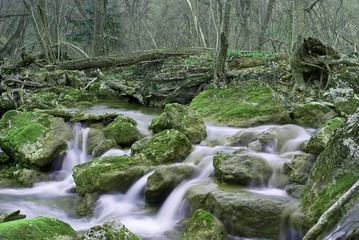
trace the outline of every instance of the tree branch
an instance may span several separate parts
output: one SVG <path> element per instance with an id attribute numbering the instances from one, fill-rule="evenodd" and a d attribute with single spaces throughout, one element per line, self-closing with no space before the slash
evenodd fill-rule
<path id="1" fill-rule="evenodd" d="M 320 0 L 316 0 L 306 8 L 304 10 L 308 12 L 309 13 L 319 1 L 322 1 Z"/>

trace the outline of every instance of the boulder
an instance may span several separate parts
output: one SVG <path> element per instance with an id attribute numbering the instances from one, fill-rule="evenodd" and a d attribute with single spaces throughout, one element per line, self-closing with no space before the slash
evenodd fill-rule
<path id="1" fill-rule="evenodd" d="M 92 215 L 96 205 L 97 200 L 99 199 L 99 195 L 96 193 L 86 193 L 80 202 L 76 209 L 76 212 L 81 216 L 85 216 Z"/>
<path id="2" fill-rule="evenodd" d="M 80 195 L 84 195 L 87 193 L 104 193 L 116 191 L 124 192 L 138 179 L 143 175 L 148 168 L 136 159 L 128 156 L 109 156 L 111 157 L 94 158 L 89 162 L 75 166 L 73 173 L 74 180 L 76 184 L 76 190 Z"/>
<path id="3" fill-rule="evenodd" d="M 21 112 L 12 110 L 5 113 L 0 120 L 0 127 L 1 131 L 0 140 L 0 147 L 14 160 L 24 166 L 41 168 L 48 166 L 67 149 L 67 141 L 72 140 L 72 131 L 69 125 L 61 118 L 54 117 L 47 114 L 35 112 Z"/>
<path id="4" fill-rule="evenodd" d="M 154 204 L 160 204 L 165 200 L 175 187 L 179 185 L 183 181 L 190 177 L 193 173 L 195 171 L 195 167 L 188 165 L 172 165 L 168 166 L 163 166 L 158 169 L 150 176 L 147 181 L 147 185 L 145 189 L 145 199 L 147 203 Z"/>
<path id="5" fill-rule="evenodd" d="M 222 222 L 217 218 L 207 211 L 199 209 L 200 210 L 196 210 L 191 219 L 186 225 L 184 232 L 182 236 L 182 240 L 200 240 L 204 239 L 211 240 L 227 240 L 227 235 L 226 230 Z"/>
<path id="6" fill-rule="evenodd" d="M 177 130 L 172 129 L 170 130 L 165 130 L 152 136 L 151 138 L 147 138 L 134 145 L 131 149 L 133 156 L 147 162 L 152 165 L 166 164 L 167 163 L 182 162 L 189 154 L 192 150 L 192 144 L 185 135 Z"/>
<path id="7" fill-rule="evenodd" d="M 356 111 L 359 106 L 359 95 L 354 92 L 354 89 L 350 88 L 343 88 L 337 87 L 339 88 L 331 88 L 329 91 L 331 98 L 331 100 L 337 112 L 342 116 L 348 116 L 352 114 Z"/>
<path id="8" fill-rule="evenodd" d="M 268 182 L 272 172 L 271 168 L 264 158 L 259 155 L 248 153 L 241 154 L 227 154 L 217 155 L 213 157 L 214 174 L 215 178 L 222 182 L 243 185 L 241 186 L 254 185 L 260 185 L 264 183 Z"/>
<path id="9" fill-rule="evenodd" d="M 333 134 L 337 128 L 339 128 L 341 124 L 345 121 L 345 119 L 337 117 L 326 122 L 322 128 L 315 134 L 310 138 L 306 146 L 305 147 L 305 152 L 318 156 L 325 148 L 327 145 L 330 138 Z"/>
<path id="10" fill-rule="evenodd" d="M 256 138 L 266 130 L 267 129 L 261 128 L 256 129 L 254 128 L 247 128 L 249 129 L 244 129 L 239 131 L 235 134 L 227 138 L 226 139 L 225 144 L 229 146 L 248 146 L 248 144 L 256 140 Z"/>
<path id="11" fill-rule="evenodd" d="M 279 237 L 283 213 L 289 208 L 291 200 L 286 197 L 261 195 L 245 191 L 237 187 L 225 186 L 219 185 L 213 182 L 208 181 L 193 186 L 187 190 L 187 196 L 186 198 L 189 202 L 192 209 L 203 209 L 209 211 L 223 223 L 230 234 L 238 235 L 242 237 L 253 238 L 279 239 Z"/>
<path id="12" fill-rule="evenodd" d="M 303 126 L 315 128 L 319 128 L 323 126 L 325 122 L 337 116 L 337 113 L 330 108 L 330 107 L 325 104 L 317 102 L 308 102 L 310 103 L 302 104 L 298 104 L 295 108 L 292 113 L 292 115 L 296 124 Z"/>
<path id="13" fill-rule="evenodd" d="M 37 240 L 41 239 L 54 240 L 64 239 L 69 240 L 75 240 L 77 236 L 75 230 L 68 224 L 54 218 L 48 217 L 38 217 L 30 219 L 24 219 L 2 223 L 0 225 L 0 238 L 3 239 L 30 240 Z"/>
<path id="14" fill-rule="evenodd" d="M 292 122 L 288 111 L 279 97 L 277 93 L 263 82 L 256 80 L 249 80 L 235 84 L 229 85 L 224 88 L 214 88 L 203 91 L 192 100 L 190 107 L 198 112 L 203 118 L 212 122 L 219 123 L 239 127 L 257 126 L 263 124 L 277 123 L 280 124 Z"/>
<path id="15" fill-rule="evenodd" d="M 359 141 L 358 137 L 359 133 L 359 111 L 349 117 L 346 122 L 341 125 L 330 139 L 325 149 L 319 156 L 312 168 L 310 176 L 302 193 L 302 209 L 305 216 L 305 227 L 308 229 L 315 224 L 321 215 L 356 182 L 359 176 Z M 337 222 L 341 215 L 346 213 L 348 209 L 357 201 L 357 196 L 343 207 L 339 213 L 331 217 L 324 230 L 324 232 L 329 229 Z"/>
<path id="16" fill-rule="evenodd" d="M 195 111 L 188 107 L 184 105 L 175 103 L 171 104 L 167 104 L 164 109 L 164 112 L 159 116 L 153 119 L 149 128 L 151 130 L 155 133 L 158 133 L 164 130 L 169 129 L 175 129 L 181 132 L 193 143 L 197 143 L 204 139 L 207 136 L 206 127 L 203 121 L 200 117 Z"/>
<path id="17" fill-rule="evenodd" d="M 102 226 L 95 226 L 91 228 L 86 232 L 82 238 L 82 240 L 98 240 L 102 239 L 115 240 L 140 240 L 140 238 L 128 230 L 118 219 L 114 218 L 111 218 L 105 222 Z"/>
<path id="18" fill-rule="evenodd" d="M 45 181 L 49 181 L 50 179 L 49 175 L 43 172 L 31 169 L 22 169 L 15 171 L 14 174 L 16 180 L 19 186 L 24 187 L 31 187 L 36 183 Z"/>
<path id="19" fill-rule="evenodd" d="M 283 171 L 288 177 L 289 182 L 301 185 L 304 185 L 307 181 L 309 177 L 310 171 L 315 161 L 315 157 L 313 155 L 309 154 L 301 153 L 303 154 L 298 154 L 294 155 L 292 160 L 284 164 Z"/>
<path id="20" fill-rule="evenodd" d="M 125 146 L 130 146 L 135 142 L 141 138 L 141 134 L 139 130 L 138 130 L 136 126 L 137 124 L 135 120 L 129 117 L 122 115 L 120 115 L 116 117 L 114 121 L 107 125 L 104 129 L 104 131 L 106 138 L 111 138 L 115 140 L 118 145 Z"/>

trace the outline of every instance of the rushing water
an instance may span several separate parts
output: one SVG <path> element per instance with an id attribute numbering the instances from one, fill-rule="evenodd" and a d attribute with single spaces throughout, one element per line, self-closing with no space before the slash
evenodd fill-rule
<path id="1" fill-rule="evenodd" d="M 207 125 L 208 136 L 206 140 L 195 146 L 192 152 L 182 164 L 190 164 L 196 168 L 196 174 L 176 187 L 158 210 L 147 206 L 144 201 L 143 192 L 148 178 L 153 172 L 148 173 L 136 182 L 125 194 L 103 194 L 97 202 L 93 217 L 79 218 L 74 212 L 79 199 L 72 189 L 76 186 L 71 176 L 73 166 L 87 161 L 92 158 L 87 151 L 87 139 L 90 129 L 74 123 L 74 139 L 68 143 L 67 153 L 62 165 L 61 169 L 52 174 L 52 181 L 40 183 L 31 188 L 1 189 L 0 194 L 0 213 L 19 209 L 24 214 L 28 217 L 33 217 L 41 215 L 52 216 L 68 223 L 78 231 L 84 231 L 91 227 L 102 223 L 111 217 L 116 217 L 133 232 L 144 239 L 178 239 L 172 235 L 168 235 L 168 231 L 174 231 L 177 225 L 185 216 L 188 206 L 184 197 L 188 188 L 211 177 L 213 170 L 212 162 L 214 154 L 226 152 L 230 153 L 244 147 L 243 146 L 229 147 L 217 140 L 231 136 L 240 131 L 248 131 L 258 135 L 274 126 L 266 126 L 244 129 Z M 284 129 L 295 133 L 293 137 L 287 140 L 279 150 L 275 143 L 266 147 L 265 152 L 257 153 L 252 151 L 248 154 L 258 155 L 266 160 L 273 170 L 273 174 L 269 182 L 259 186 L 247 188 L 248 191 L 266 195 L 280 196 L 290 198 L 284 190 L 283 175 L 281 171 L 283 164 L 290 159 L 298 150 L 300 145 L 310 137 L 310 132 L 305 129 L 292 125 L 286 125 Z M 113 108 L 98 107 L 87 109 L 87 112 L 95 114 L 107 112 L 107 113 L 118 112 L 136 119 L 143 133 L 149 134 L 147 129 L 150 122 L 156 115 L 150 114 L 145 114 L 139 111 L 121 110 Z M 112 149 L 103 156 L 130 155 L 129 151 L 121 149 Z M 243 239 L 232 235 L 231 239 Z"/>

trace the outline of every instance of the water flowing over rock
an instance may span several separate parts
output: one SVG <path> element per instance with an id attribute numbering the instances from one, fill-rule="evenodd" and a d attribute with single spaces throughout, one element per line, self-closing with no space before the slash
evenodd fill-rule
<path id="1" fill-rule="evenodd" d="M 355 183 L 358 178 L 359 160 L 359 144 L 358 140 L 359 130 L 359 111 L 349 117 L 346 122 L 341 125 L 330 139 L 326 148 L 320 155 L 314 165 L 311 172 L 310 177 L 302 194 L 302 207 L 304 214 L 306 227 L 308 228 L 315 224 L 323 212 L 327 210 L 333 203 Z M 329 220 L 326 226 L 327 232 L 331 228 L 333 224 L 337 222 L 341 215 L 339 214 Z M 350 208 L 357 198 L 354 198 L 351 202 L 347 203 L 341 212 L 342 215 Z"/>
<path id="2" fill-rule="evenodd" d="M 175 104 L 167 104 L 162 114 L 156 118 L 152 120 L 151 124 L 149 127 L 149 129 L 156 133 L 160 132 L 166 129 L 175 129 L 183 133 L 193 143 L 197 143 L 204 139 L 207 135 L 206 128 L 203 121 L 200 117 L 195 111 L 184 105 L 173 103 Z"/>
<path id="3" fill-rule="evenodd" d="M 35 217 L 37 218 L 19 220 L 3 223 L 0 224 L 0 238 L 8 239 L 25 240 L 37 240 L 42 239 L 55 240 L 62 239 L 71 240 L 75 240 L 77 236 L 75 230 L 68 224 L 54 218 L 46 217 Z"/>
<path id="4" fill-rule="evenodd" d="M 46 181 L 50 180 L 50 178 L 48 174 L 36 170 L 30 169 L 20 169 L 16 171 L 15 170 L 14 174 L 16 181 L 20 186 L 26 187 L 30 187 L 34 184 L 38 182 Z"/>
<path id="5" fill-rule="evenodd" d="M 65 150 L 67 145 L 66 141 L 71 140 L 72 136 L 71 128 L 66 124 L 62 118 L 53 117 L 53 116 L 41 113 L 33 112 L 20 112 L 12 110 L 4 114 L 0 122 L 1 135 L 0 138 L 0 147 L 16 162 L 18 162 L 25 166 L 34 167 L 45 167 L 49 165 Z"/>
<path id="6" fill-rule="evenodd" d="M 208 212 L 203 210 L 197 210 L 193 215 L 189 223 L 187 223 L 184 233 L 181 240 L 200 240 L 204 239 L 211 240 L 227 240 L 227 235 L 226 230 L 222 222 Z"/>

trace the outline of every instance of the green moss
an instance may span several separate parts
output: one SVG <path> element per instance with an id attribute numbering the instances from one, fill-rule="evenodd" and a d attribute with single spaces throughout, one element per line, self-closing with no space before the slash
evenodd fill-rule
<path id="1" fill-rule="evenodd" d="M 192 218 L 193 220 L 197 222 L 201 222 L 207 224 L 211 224 L 214 220 L 214 216 L 207 211 L 205 211 L 200 209 L 196 211 Z"/>
<path id="2" fill-rule="evenodd" d="M 136 126 L 137 125 L 136 121 L 129 117 L 123 116 L 124 115 L 119 115 L 116 119 L 105 128 L 104 129 L 105 136 L 108 138 L 111 138 L 115 140 L 117 144 L 124 146 L 130 146 L 135 142 L 140 139 L 141 135 L 139 131 Z"/>
<path id="3" fill-rule="evenodd" d="M 14 137 L 10 139 L 10 142 L 14 143 L 12 144 L 21 145 L 27 143 L 34 143 L 46 132 L 46 128 L 43 125 L 35 123 L 33 124 L 31 124 L 20 129 Z"/>
<path id="4" fill-rule="evenodd" d="M 281 123 L 290 122 L 289 115 L 283 105 L 273 93 L 271 89 L 258 81 L 252 80 L 236 85 L 231 85 L 223 89 L 210 89 L 202 92 L 193 100 L 190 106 L 192 108 L 205 118 L 210 121 L 242 127 L 254 125 L 258 125 L 264 123 Z"/>
<path id="5" fill-rule="evenodd" d="M 62 236 L 70 237 L 74 239 L 76 237 L 76 233 L 69 224 L 63 222 L 53 218 L 45 217 L 36 217 L 38 218 L 19 220 L 13 221 L 0 224 L 0 235 L 6 239 L 21 240 L 38 240 L 42 239 L 53 240 L 60 238 Z"/>

